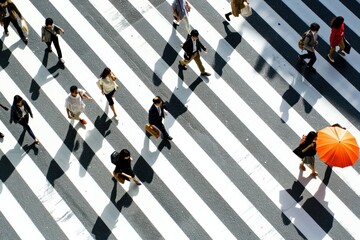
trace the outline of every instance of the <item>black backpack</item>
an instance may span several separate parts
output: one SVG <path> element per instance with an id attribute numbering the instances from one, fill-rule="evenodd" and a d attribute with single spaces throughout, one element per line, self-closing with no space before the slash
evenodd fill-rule
<path id="1" fill-rule="evenodd" d="M 111 157 L 111 161 L 115 166 L 117 162 L 119 157 L 119 152 L 115 151 L 111 154 L 110 159 Z"/>

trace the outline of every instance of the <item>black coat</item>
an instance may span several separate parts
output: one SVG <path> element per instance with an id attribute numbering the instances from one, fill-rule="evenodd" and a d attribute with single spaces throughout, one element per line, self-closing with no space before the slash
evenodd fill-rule
<path id="1" fill-rule="evenodd" d="M 15 122 L 13 123 L 18 123 L 22 117 L 24 117 L 20 108 L 15 104 L 16 105 L 12 105 L 10 115 L 10 123 Z M 30 107 L 25 100 L 22 100 L 23 104 L 26 114 L 30 114 L 31 117 L 33 117 L 33 115 Z"/>
<path id="2" fill-rule="evenodd" d="M 162 118 L 164 118 L 164 109 L 167 109 L 164 103 L 160 106 L 161 112 L 160 116 L 157 107 L 153 104 L 149 110 L 149 114 L 148 119 L 150 124 L 153 125 L 158 126 L 162 124 Z"/>
<path id="3" fill-rule="evenodd" d="M 184 54 L 184 58 L 187 60 L 189 60 L 194 53 L 199 52 L 202 50 L 206 51 L 206 49 L 202 44 L 198 38 L 196 41 L 196 47 L 197 51 L 193 53 L 193 42 L 190 35 L 188 35 L 187 40 L 185 42 L 182 47 L 185 52 Z"/>

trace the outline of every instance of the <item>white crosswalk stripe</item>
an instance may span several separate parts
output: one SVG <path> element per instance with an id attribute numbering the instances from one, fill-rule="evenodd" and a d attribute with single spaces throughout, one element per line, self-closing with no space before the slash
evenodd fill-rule
<path id="1" fill-rule="evenodd" d="M 50 219 L 49 230 L 60 231 L 69 239 L 143 239 L 237 239 L 245 237 L 251 239 L 337 239 L 339 235 L 359 239 L 360 210 L 356 203 L 360 196 L 360 177 L 358 165 L 342 169 L 332 168 L 335 174 L 329 182 L 321 177 L 313 179 L 299 173 L 299 161 L 292 151 L 295 147 L 293 139 L 311 130 L 338 122 L 345 126 L 356 138 L 360 140 L 359 122 L 353 112 L 359 113 L 359 86 L 347 80 L 350 75 L 339 71 L 328 62 L 326 56 L 319 49 L 316 65 L 318 79 L 329 85 L 344 99 L 344 109 L 339 108 L 329 96 L 324 96 L 311 75 L 299 71 L 287 58 L 285 50 L 280 50 L 259 33 L 253 25 L 261 18 L 269 25 L 261 27 L 277 34 L 291 47 L 295 56 L 299 34 L 293 25 L 272 9 L 272 3 L 265 1 L 252 1 L 253 16 L 248 19 L 234 17 L 228 26 L 241 35 L 240 45 L 249 45 L 254 56 L 245 55 L 224 38 L 223 30 L 211 20 L 226 21 L 223 14 L 230 10 L 230 2 L 213 0 L 191 2 L 190 25 L 200 31 L 201 40 L 205 42 L 209 53 L 201 58 L 205 69 L 213 75 L 203 80 L 195 91 L 191 78 L 195 78 L 199 71 L 194 63 L 190 64 L 183 80 L 174 67 L 183 54 L 179 44 L 185 41 L 181 27 L 176 31 L 172 28 L 171 9 L 172 0 L 154 1 L 141 0 L 116 2 L 93 0 L 84 2 L 51 0 L 40 6 L 38 0 L 15 2 L 31 28 L 29 46 L 24 46 L 13 29 L 8 37 L 2 37 L 0 79 L 3 83 L 0 96 L 0 103 L 12 104 L 13 95 L 21 95 L 31 106 L 34 116 L 29 123 L 41 143 L 36 154 L 27 151 L 17 136 L 21 126 L 8 124 L 8 112 L 0 115 L 0 130 L 6 135 L 0 144 L 4 156 L 0 160 L 0 167 L 9 161 L 16 169 L 12 174 L 21 177 L 27 185 L 12 186 L 4 174 L 0 188 L 0 211 L 21 239 L 40 239 L 55 238 L 38 217 L 43 215 Z M 143 128 L 153 95 L 169 96 L 186 109 L 184 116 L 172 115 L 172 109 L 163 123 L 174 138 L 167 150 L 161 141 L 146 137 Z M 47 56 L 38 53 L 46 46 L 40 40 L 42 26 L 45 18 L 52 14 L 68 27 L 60 43 L 66 64 L 65 69 L 43 66 Z M 114 184 L 111 180 L 114 167 L 109 160 L 110 152 L 128 145 L 138 160 L 133 163 L 135 172 L 144 185 L 137 187 L 134 183 Z M 114 98 L 119 120 L 108 119 L 109 130 L 105 134 L 99 119 L 112 117 L 108 104 L 95 83 L 103 66 L 109 66 L 117 75 L 120 87 Z M 64 103 L 70 85 L 81 85 L 95 100 L 86 102 L 86 127 L 67 119 Z M 281 5 L 286 6 L 308 25 L 316 21 L 322 26 L 318 37 L 328 44 L 330 29 L 324 16 L 312 11 L 306 2 L 281 1 Z M 345 25 L 360 37 L 357 17 L 339 1 L 331 2 L 319 1 L 332 14 L 345 16 Z M 312 106 L 312 112 L 305 116 L 299 106 L 289 103 L 282 94 L 287 87 Z M 352 77 L 360 77 L 357 45 L 345 59 L 346 64 L 353 68 Z M 262 71 L 253 67 L 252 58 L 263 58 L 265 66 L 272 69 L 277 75 L 272 83 Z M 16 199 L 15 188 L 33 192 L 35 197 L 27 204 Z M 177 54 L 172 62 L 159 52 L 162 43 Z M 226 63 L 220 76 L 211 56 L 213 52 Z M 45 207 L 36 216 L 26 208 L 31 208 L 31 201 L 37 201 Z M 153 171 L 152 179 L 145 180 L 150 172 L 140 174 L 138 166 L 146 166 Z M 228 80 L 229 76 L 238 79 L 245 86 L 235 86 Z M 152 86 L 151 75 L 159 77 L 161 86 Z M 263 109 L 278 119 L 266 119 L 259 109 Z M 248 96 L 239 95 L 241 87 L 251 89 Z M 288 189 L 294 180 L 303 190 Z M 40 99 L 30 94 L 38 84 Z M 247 185 L 256 187 L 251 190 L 237 180 L 242 178 Z M 60 176 L 56 176 L 54 165 L 59 166 Z M 58 130 L 60 126 L 68 126 L 68 130 Z M 316 209 L 309 208 L 310 198 Z M 81 43 L 85 53 L 76 48 Z M 147 26 L 156 30 L 150 35 Z M 200 8 L 201 2 L 206 2 L 206 8 Z M 310 119 L 315 116 L 321 116 L 317 121 Z M 203 12 L 216 13 L 211 17 Z M 319 162 L 319 168 L 324 169 L 325 165 Z M 241 137 L 240 131 L 250 135 Z M 260 146 L 250 146 L 255 142 L 259 142 Z M 77 150 L 79 143 L 83 152 Z M 250 99 L 257 99 L 254 104 Z"/>

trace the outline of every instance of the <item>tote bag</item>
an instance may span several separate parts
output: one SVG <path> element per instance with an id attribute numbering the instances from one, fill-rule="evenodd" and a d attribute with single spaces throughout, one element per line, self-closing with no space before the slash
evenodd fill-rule
<path id="1" fill-rule="evenodd" d="M 244 17 L 248 17 L 252 15 L 252 10 L 250 4 L 246 2 L 242 3 L 244 4 L 244 8 L 241 9 L 241 15 Z"/>

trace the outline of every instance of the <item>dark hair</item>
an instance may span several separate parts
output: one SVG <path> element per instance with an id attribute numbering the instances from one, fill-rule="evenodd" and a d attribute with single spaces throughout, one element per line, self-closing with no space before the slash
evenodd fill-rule
<path id="1" fill-rule="evenodd" d="M 22 101 L 23 100 L 21 96 L 17 95 L 14 96 L 13 105 L 15 105 Z"/>
<path id="2" fill-rule="evenodd" d="M 318 31 L 320 28 L 319 24 L 315 23 L 312 23 L 310 26 L 310 30 L 313 31 Z"/>
<path id="3" fill-rule="evenodd" d="M 105 77 L 109 75 L 111 71 L 110 68 L 106 67 L 101 74 L 100 77 L 100 78 L 104 79 L 105 78 L 107 78 Z"/>
<path id="4" fill-rule="evenodd" d="M 53 19 L 51 18 L 46 18 L 45 23 L 45 25 L 52 25 L 53 23 Z"/>
<path id="5" fill-rule="evenodd" d="M 158 96 L 157 96 L 153 98 L 153 103 L 158 104 L 156 103 L 161 103 L 162 101 L 162 99 Z"/>
<path id="6" fill-rule="evenodd" d="M 338 17 L 333 18 L 330 24 L 331 26 L 331 28 L 337 28 L 341 27 L 342 23 L 343 25 L 344 19 L 342 16 L 338 16 Z"/>
<path id="7" fill-rule="evenodd" d="M 78 88 L 78 87 L 74 85 L 70 87 L 70 91 L 71 93 L 75 92 Z"/>
<path id="8" fill-rule="evenodd" d="M 0 4 L 1 2 L 2 4 L 7 2 L 7 0 L 0 0 Z"/>
<path id="9" fill-rule="evenodd" d="M 304 144 L 308 145 L 312 143 L 317 136 L 317 133 L 313 131 L 312 131 L 308 133 L 305 139 Z"/>
<path id="10" fill-rule="evenodd" d="M 130 153 L 129 150 L 125 149 L 122 149 L 119 154 L 119 160 L 122 160 L 126 157 L 130 157 Z"/>
<path id="11" fill-rule="evenodd" d="M 198 37 L 199 36 L 199 32 L 197 30 L 193 29 L 190 34 L 192 37 Z"/>

